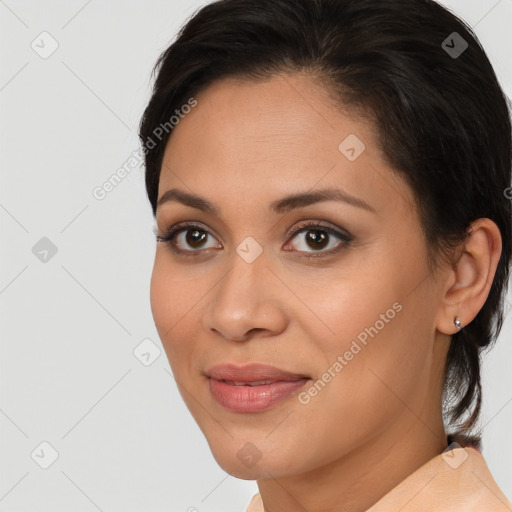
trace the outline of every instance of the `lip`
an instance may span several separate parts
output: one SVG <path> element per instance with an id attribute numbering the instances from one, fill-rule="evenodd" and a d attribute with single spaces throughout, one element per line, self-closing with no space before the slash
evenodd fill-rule
<path id="1" fill-rule="evenodd" d="M 240 413 L 261 412 L 267 410 L 279 402 L 292 395 L 311 379 L 303 374 L 297 374 L 268 365 L 260 364 L 252 364 L 240 366 L 230 363 L 215 366 L 206 372 L 209 382 L 209 389 L 214 399 L 225 408 L 231 411 Z M 243 383 L 258 383 L 251 385 L 235 385 L 234 382 Z M 264 383 L 259 383 L 261 381 L 267 381 Z"/>
<path id="2" fill-rule="evenodd" d="M 278 381 L 293 381 L 306 378 L 310 378 L 307 375 L 294 373 L 281 369 L 271 365 L 254 363 L 240 366 L 233 363 L 226 363 L 211 367 L 206 373 L 207 376 L 216 380 L 224 380 L 248 382 L 255 382 L 263 380 Z"/>

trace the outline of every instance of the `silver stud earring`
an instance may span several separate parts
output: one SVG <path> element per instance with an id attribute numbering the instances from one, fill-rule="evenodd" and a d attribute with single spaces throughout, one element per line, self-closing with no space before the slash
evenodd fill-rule
<path id="1" fill-rule="evenodd" d="M 460 331 L 461 327 L 462 327 L 461 322 L 458 316 L 456 316 L 454 320 L 454 322 L 457 328 L 457 331 Z"/>

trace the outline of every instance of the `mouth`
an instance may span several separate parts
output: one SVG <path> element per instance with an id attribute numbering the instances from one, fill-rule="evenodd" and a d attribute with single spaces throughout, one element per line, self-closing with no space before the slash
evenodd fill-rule
<path id="1" fill-rule="evenodd" d="M 256 386 L 267 385 L 271 384 L 277 381 L 269 380 L 254 381 L 252 382 L 248 381 L 236 382 L 234 381 L 221 379 L 220 381 L 235 386 Z"/>
<path id="2" fill-rule="evenodd" d="M 269 365 L 255 364 L 239 366 L 230 363 L 212 367 L 206 372 L 209 382 L 209 388 L 213 398 L 227 410 L 240 413 L 257 412 L 265 411 L 294 394 L 308 382 L 311 378 L 305 375 L 291 372 Z"/>
<path id="3" fill-rule="evenodd" d="M 224 364 L 216 365 L 212 367 L 205 373 L 207 377 L 222 381 L 228 381 L 237 385 L 260 385 L 280 381 L 294 381 L 310 377 L 304 374 L 294 373 L 271 365 L 254 363 L 240 366 L 233 363 L 226 363 Z"/>

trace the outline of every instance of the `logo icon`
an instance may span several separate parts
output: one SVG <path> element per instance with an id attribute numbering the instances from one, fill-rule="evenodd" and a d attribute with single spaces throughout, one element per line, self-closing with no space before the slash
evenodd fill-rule
<path id="1" fill-rule="evenodd" d="M 354 134 L 350 134 L 342 141 L 338 147 L 339 151 L 350 161 L 354 161 L 365 151 L 366 147 L 364 143 Z"/>
<path id="2" fill-rule="evenodd" d="M 452 32 L 442 43 L 442 47 L 453 59 L 457 59 L 468 47 L 468 44 L 466 40 L 456 32 Z"/>
<path id="3" fill-rule="evenodd" d="M 262 247 L 253 237 L 249 236 L 244 239 L 237 247 L 236 251 L 247 263 L 251 263 L 259 257 L 263 251 Z"/>
<path id="4" fill-rule="evenodd" d="M 133 351 L 134 356 L 146 367 L 151 365 L 160 356 L 161 352 L 160 348 L 149 338 L 145 338 Z"/>
<path id="5" fill-rule="evenodd" d="M 32 248 L 32 252 L 41 262 L 46 263 L 57 253 L 58 249 L 56 245 L 47 237 L 42 237 Z"/>
<path id="6" fill-rule="evenodd" d="M 252 443 L 248 441 L 237 453 L 237 457 L 246 467 L 251 468 L 258 463 L 258 461 L 262 458 L 262 454 L 260 450 Z"/>
<path id="7" fill-rule="evenodd" d="M 468 457 L 467 451 L 457 443 L 453 442 L 443 451 L 442 456 L 443 460 L 453 469 L 457 469 Z"/>
<path id="8" fill-rule="evenodd" d="M 42 441 L 31 453 L 31 458 L 43 469 L 48 469 L 57 459 L 59 455 L 57 451 L 51 444 L 46 441 Z"/>
<path id="9" fill-rule="evenodd" d="M 43 59 L 47 59 L 58 49 L 59 45 L 56 39 L 47 32 L 43 30 L 31 43 L 31 48 Z"/>

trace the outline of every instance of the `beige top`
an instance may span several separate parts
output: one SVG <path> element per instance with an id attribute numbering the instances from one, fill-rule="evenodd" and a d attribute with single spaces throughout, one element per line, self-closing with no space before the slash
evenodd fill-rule
<path id="1" fill-rule="evenodd" d="M 479 450 L 472 446 L 454 448 L 435 457 L 419 468 L 385 495 L 365 512 L 512 512 L 512 505 L 498 487 L 492 476 L 483 456 Z M 260 495 L 258 492 L 252 499 L 246 512 L 265 512 Z"/>

